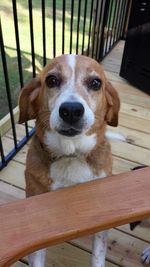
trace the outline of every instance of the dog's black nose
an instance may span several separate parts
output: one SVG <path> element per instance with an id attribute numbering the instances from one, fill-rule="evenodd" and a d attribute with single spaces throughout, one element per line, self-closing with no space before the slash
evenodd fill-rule
<path id="1" fill-rule="evenodd" d="M 66 102 L 62 103 L 59 109 L 59 114 L 62 119 L 69 124 L 73 124 L 81 119 L 84 113 L 84 108 L 82 104 L 78 102 Z"/>

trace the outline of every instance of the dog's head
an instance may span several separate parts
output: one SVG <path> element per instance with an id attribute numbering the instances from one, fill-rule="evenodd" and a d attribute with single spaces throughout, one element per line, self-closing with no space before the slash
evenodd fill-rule
<path id="1" fill-rule="evenodd" d="M 71 137 L 85 133 L 87 136 L 90 132 L 99 130 L 103 124 L 108 124 L 116 127 L 118 123 L 118 113 L 120 105 L 117 92 L 107 80 L 99 63 L 92 59 L 84 56 L 68 55 L 64 55 L 54 59 L 49 62 L 37 78 L 35 78 L 26 86 L 22 89 L 19 100 L 20 114 L 19 122 L 22 123 L 25 121 L 36 118 L 38 122 L 39 127 L 47 130 L 52 131 L 71 138 Z"/>

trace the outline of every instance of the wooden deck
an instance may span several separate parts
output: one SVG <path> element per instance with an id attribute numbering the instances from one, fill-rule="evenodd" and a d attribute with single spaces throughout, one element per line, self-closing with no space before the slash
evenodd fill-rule
<path id="1" fill-rule="evenodd" d="M 117 128 L 109 128 L 113 131 L 119 132 L 128 138 L 128 143 L 118 142 L 112 142 L 112 151 L 114 159 L 113 172 L 115 174 L 130 170 L 133 167 L 143 164 L 150 165 L 150 140 L 149 136 L 150 132 L 150 97 L 127 83 L 127 82 L 119 76 L 120 65 L 124 43 L 121 41 L 104 60 L 102 63 L 104 67 L 107 77 L 112 83 L 119 93 L 121 100 L 121 107 L 119 127 Z M 108 238 L 108 246 L 106 267 L 113 267 L 117 266 L 128 267 L 137 267 L 144 266 L 140 260 L 141 253 L 145 247 L 149 245 L 150 241 L 150 233 L 149 229 L 137 227 L 133 232 L 130 231 L 128 224 L 115 229 L 110 230 Z M 90 238 L 84 238 L 52 247 L 48 249 L 46 267 L 86 267 L 90 265 L 91 242 Z M 28 143 L 0 173 L 0 203 L 4 203 L 25 197 L 24 190 L 25 185 L 24 180 L 25 159 L 28 145 Z M 8 152 L 13 145 L 13 141 L 11 131 L 9 131 L 3 138 L 5 152 Z M 24 135 L 24 127 L 20 125 L 17 125 L 18 140 Z M 24 267 L 28 264 L 26 259 L 23 259 L 12 266 L 16 267 Z"/>

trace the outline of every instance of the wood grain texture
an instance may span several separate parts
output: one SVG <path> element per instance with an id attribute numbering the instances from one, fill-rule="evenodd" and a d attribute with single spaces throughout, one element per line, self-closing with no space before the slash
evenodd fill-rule
<path id="1" fill-rule="evenodd" d="M 82 184 L 72 187 L 48 193 L 25 200 L 21 200 L 0 206 L 0 266 L 6 267 L 13 263 L 23 256 L 33 251 L 49 245 L 54 245 L 62 242 L 68 240 L 124 224 L 132 221 L 150 217 L 150 196 L 149 192 L 150 182 L 150 167 L 133 172 L 129 172 L 119 175 Z"/>

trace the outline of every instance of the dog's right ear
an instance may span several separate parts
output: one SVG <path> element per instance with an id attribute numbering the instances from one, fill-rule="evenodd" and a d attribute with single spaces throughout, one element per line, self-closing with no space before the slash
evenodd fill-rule
<path id="1" fill-rule="evenodd" d="M 41 85 L 40 80 L 37 76 L 37 78 L 33 78 L 26 86 L 22 88 L 19 99 L 19 110 L 20 108 L 19 121 L 17 122 L 22 123 L 29 120 L 37 118 L 36 117 L 36 113 L 37 105 L 36 101 L 39 94 L 40 89 Z"/>
<path id="2" fill-rule="evenodd" d="M 116 90 L 112 85 L 111 83 L 107 81 L 106 86 L 106 98 L 108 106 L 106 117 L 106 120 L 108 125 L 116 127 L 118 124 L 118 117 L 120 106 L 120 102 L 118 94 Z"/>

